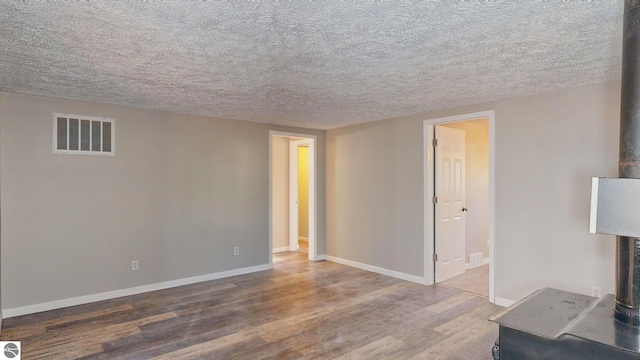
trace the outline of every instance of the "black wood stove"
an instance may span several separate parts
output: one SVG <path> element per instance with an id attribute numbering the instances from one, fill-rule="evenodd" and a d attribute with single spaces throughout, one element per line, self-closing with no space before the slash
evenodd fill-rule
<path id="1" fill-rule="evenodd" d="M 493 350 L 493 357 L 497 360 L 545 360 L 550 359 L 621 360 L 640 359 L 640 328 L 615 319 L 613 311 L 615 300 L 612 294 L 599 299 L 592 297 L 549 288 L 545 288 L 538 291 L 491 319 L 499 324 L 499 339 Z"/>

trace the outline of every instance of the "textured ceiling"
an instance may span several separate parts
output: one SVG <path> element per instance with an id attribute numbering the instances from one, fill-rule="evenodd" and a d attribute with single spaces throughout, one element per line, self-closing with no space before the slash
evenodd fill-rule
<path id="1" fill-rule="evenodd" d="M 552 91 L 575 86 L 618 80 L 620 76 L 622 9 L 621 1 L 550 1 L 466 2 L 292 2 L 34 2 L 0 1 L 0 90 L 34 95 L 323 129 L 458 106 Z"/>

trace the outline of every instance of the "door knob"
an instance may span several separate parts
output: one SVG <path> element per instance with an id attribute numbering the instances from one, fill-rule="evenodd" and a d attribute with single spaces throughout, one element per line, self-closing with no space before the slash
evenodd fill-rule
<path id="1" fill-rule="evenodd" d="M 468 208 L 467 207 L 463 207 L 462 210 L 464 212 L 468 211 Z"/>

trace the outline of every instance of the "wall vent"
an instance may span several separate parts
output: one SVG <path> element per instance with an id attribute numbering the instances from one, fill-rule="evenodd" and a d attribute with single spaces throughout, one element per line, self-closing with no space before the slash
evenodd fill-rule
<path id="1" fill-rule="evenodd" d="M 111 156 L 115 155 L 115 120 L 110 118 L 103 118 L 87 116 L 57 113 L 53 113 L 52 150 L 54 154 L 108 155 Z"/>
<path id="2" fill-rule="evenodd" d="M 469 257 L 469 266 L 470 268 L 479 266 L 483 264 L 483 254 L 482 252 L 478 252 L 478 253 L 471 254 Z"/>

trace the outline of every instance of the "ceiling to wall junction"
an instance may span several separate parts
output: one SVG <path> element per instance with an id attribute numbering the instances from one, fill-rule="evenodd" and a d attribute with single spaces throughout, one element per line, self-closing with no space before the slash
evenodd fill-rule
<path id="1" fill-rule="evenodd" d="M 241 2 L 0 2 L 0 87 L 2 91 L 251 121 L 326 129 L 452 107 L 542 93 L 576 86 L 620 80 L 622 3 L 618 1 L 549 1 L 541 2 L 526 1 L 484 2 Z"/>

